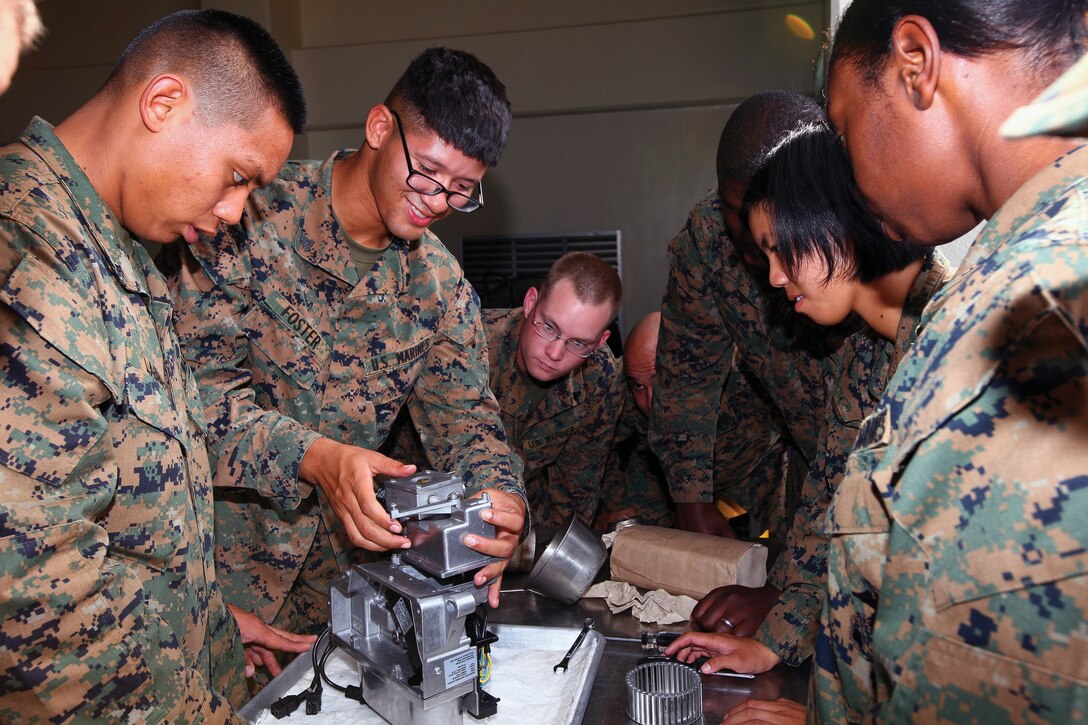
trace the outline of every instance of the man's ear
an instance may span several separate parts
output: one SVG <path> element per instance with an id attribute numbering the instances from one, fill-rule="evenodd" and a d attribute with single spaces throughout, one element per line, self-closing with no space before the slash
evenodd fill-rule
<path id="1" fill-rule="evenodd" d="M 909 100 L 918 110 L 926 110 L 931 106 L 938 87 L 941 63 L 941 49 L 937 34 L 929 20 L 920 16 L 908 15 L 898 22 L 892 32 L 890 62 L 896 70 L 896 78 L 899 89 L 908 95 Z"/>
<path id="2" fill-rule="evenodd" d="M 610 336 L 610 329 L 605 329 L 597 341 L 593 349 L 596 350 L 606 343 Z"/>
<path id="3" fill-rule="evenodd" d="M 537 303 L 539 298 L 539 293 L 536 287 L 530 287 L 526 292 L 523 303 L 524 308 L 523 313 L 525 317 L 528 317 Z"/>
<path id="4" fill-rule="evenodd" d="M 146 128 L 153 133 L 157 133 L 163 129 L 181 109 L 184 104 L 192 102 L 192 96 L 188 84 L 179 76 L 168 74 L 161 74 L 148 82 L 141 95 L 139 101 L 141 120 Z"/>
<path id="5" fill-rule="evenodd" d="M 365 144 L 374 150 L 378 150 L 387 138 L 396 133 L 396 123 L 390 108 L 384 104 L 377 104 L 369 110 L 365 124 Z"/>

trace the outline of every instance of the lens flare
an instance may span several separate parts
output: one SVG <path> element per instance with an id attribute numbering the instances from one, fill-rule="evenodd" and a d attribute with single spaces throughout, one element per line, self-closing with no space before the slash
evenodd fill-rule
<path id="1" fill-rule="evenodd" d="M 790 32 L 799 38 L 807 41 L 811 41 L 815 39 L 815 33 L 811 26 L 804 19 L 797 15 L 792 13 L 785 16 L 785 23 Z"/>

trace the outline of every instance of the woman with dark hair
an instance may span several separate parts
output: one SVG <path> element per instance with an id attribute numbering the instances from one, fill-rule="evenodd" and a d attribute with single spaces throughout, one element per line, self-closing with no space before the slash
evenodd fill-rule
<path id="1" fill-rule="evenodd" d="M 889 238 L 869 212 L 856 187 L 845 150 L 830 128 L 819 123 L 800 127 L 771 151 L 749 186 L 742 213 L 770 267 L 769 280 L 772 286 L 783 288 L 796 311 L 825 326 L 837 325 L 854 312 L 865 321 L 871 333 L 893 340 L 903 303 L 927 256 L 927 248 Z"/>
<path id="2" fill-rule="evenodd" d="M 820 449 L 802 489 L 801 500 L 782 555 L 791 559 L 780 597 L 752 639 L 712 633 L 686 633 L 668 650 L 684 661 L 710 655 L 704 672 L 726 667 L 743 672 L 764 672 L 782 662 L 796 666 L 812 655 L 826 587 L 827 538 L 824 532 L 825 513 L 845 469 L 845 464 L 863 419 L 872 411 L 897 365 L 913 341 L 922 310 L 951 272 L 943 258 L 925 247 L 889 239 L 869 213 L 853 181 L 850 163 L 840 142 L 825 124 L 801 126 L 771 151 L 749 185 L 742 210 L 744 221 L 768 261 L 770 284 L 783 289 L 795 310 L 822 325 L 835 326 L 855 314 L 865 323 L 845 341 L 836 379 L 830 384 Z"/>
<path id="3" fill-rule="evenodd" d="M 813 705 L 821 722 L 905 721 L 1075 722 L 1087 717 L 1088 585 L 1088 324 L 1088 151 L 1079 141 L 1050 137 L 1009 140 L 998 133 L 999 124 L 1071 65 L 1085 46 L 1085 0 L 855 0 L 846 11 L 834 38 L 828 84 L 829 118 L 848 150 L 860 190 L 889 233 L 928 244 L 944 243 L 989 218 L 952 281 L 933 299 L 922 318 L 922 330 L 861 432 L 828 515 L 830 539 L 827 605 L 814 659 Z"/>

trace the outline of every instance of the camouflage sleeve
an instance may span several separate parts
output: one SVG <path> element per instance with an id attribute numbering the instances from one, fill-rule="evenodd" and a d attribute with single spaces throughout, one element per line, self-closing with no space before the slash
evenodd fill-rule
<path id="1" fill-rule="evenodd" d="M 622 363 L 618 360 L 624 395 L 623 400 L 606 459 L 602 481 L 602 490 L 598 513 L 599 518 L 607 520 L 624 509 L 625 492 L 627 484 L 627 466 L 634 452 L 638 433 L 634 422 L 639 412 L 635 406 L 633 397 L 622 373 Z"/>
<path id="2" fill-rule="evenodd" d="M 587 409 L 582 421 L 563 446 L 562 451 L 554 464 L 546 469 L 548 478 L 569 489 L 575 497 L 574 506 L 583 521 L 592 524 L 600 508 L 605 468 L 616 425 L 622 409 L 624 381 L 617 371 L 611 354 L 604 356 L 602 366 L 593 375 L 584 377 L 586 387 L 584 404 Z"/>
<path id="3" fill-rule="evenodd" d="M 623 518 L 636 518 L 643 524 L 667 527 L 673 524 L 673 515 L 664 475 L 658 460 L 650 450 L 646 438 L 648 419 L 638 408 L 628 385 L 624 380 L 621 384 L 624 392 L 622 411 L 617 424 L 605 469 L 604 487 L 598 517 L 599 528 L 606 528 L 607 524 Z"/>
<path id="4" fill-rule="evenodd" d="M 712 503 L 714 498 L 714 452 L 721 395 L 731 368 L 734 344 L 724 326 L 715 297 L 713 266 L 700 252 L 692 219 L 668 245 L 669 273 L 661 308 L 662 317 L 656 358 L 657 380 L 654 387 L 649 443 L 666 471 L 671 495 L 677 503 Z"/>
<path id="5" fill-rule="evenodd" d="M 1088 345 L 1088 261 L 1083 183 L 1075 200 L 1061 199 L 1037 213 L 1059 231 L 1029 232 L 999 266 L 1000 253 L 983 262 L 921 335 L 889 386 L 888 407 L 907 403 L 893 433 L 896 442 L 869 475 L 893 521 L 872 638 L 875 658 L 894 667 L 894 693 L 878 713 L 889 721 L 954 712 L 992 713 L 995 721 L 1082 722 L 1088 701 L 1085 616 L 1088 612 Z M 929 378 L 918 372 L 935 363 L 941 365 Z"/>
<path id="6" fill-rule="evenodd" d="M 720 392 L 719 413 L 716 431 L 714 476 L 716 496 L 741 504 L 753 513 L 761 512 L 764 527 L 770 524 L 765 504 L 759 499 L 775 494 L 782 473 L 770 458 L 776 452 L 781 453 L 781 447 L 776 445 L 782 436 L 779 413 L 760 385 L 757 378 L 740 357 L 735 347 L 724 389 Z"/>
<path id="7" fill-rule="evenodd" d="M 789 665 L 798 666 L 813 653 L 820 616 L 826 596 L 828 544 L 825 522 L 833 496 L 846 471 L 847 462 L 863 418 L 870 411 L 891 370 L 884 351 L 891 344 L 865 331 L 849 337 L 830 359 L 838 374 L 830 379 L 817 455 L 801 486 L 799 502 L 786 537 L 786 545 L 768 574 L 768 582 L 782 590 L 779 600 L 754 636 Z"/>
<path id="8" fill-rule="evenodd" d="M 449 306 L 439 324 L 435 342 L 428 353 L 423 372 L 416 381 L 408 398 L 409 412 L 430 459 L 438 469 L 460 473 L 470 493 L 490 488 L 515 493 L 528 503 L 522 476 L 523 465 L 508 447 L 497 403 L 489 388 L 487 343 L 482 324 L 478 297 L 468 282 L 462 279 Z"/>
<path id="9" fill-rule="evenodd" d="M 133 516 L 132 511 L 113 511 L 121 473 L 108 431 L 107 411 L 123 407 L 109 404 L 118 391 L 110 389 L 114 360 L 102 311 L 92 293 L 94 278 L 22 225 L 0 226 L 0 383 L 4 425 L 0 431 L 0 628 L 0 721 L 222 721 L 231 716 L 229 707 L 186 661 L 173 630 L 149 605 L 142 579 L 113 550 L 108 532 L 98 523 L 107 516 Z M 157 542 L 143 542 L 151 550 Z"/>
<path id="10" fill-rule="evenodd" d="M 825 467 L 819 460 L 806 477 L 802 487 L 800 500 L 787 536 L 785 546 L 768 574 L 768 582 L 782 590 L 779 599 L 753 637 L 778 655 L 782 662 L 792 666 L 799 666 L 812 654 L 825 594 L 827 571 L 827 536 L 824 532 L 824 524 L 834 489 L 825 475 Z"/>
<path id="11" fill-rule="evenodd" d="M 209 448 L 216 485 L 253 489 L 263 496 L 276 499 L 284 508 L 292 508 L 311 491 L 310 485 L 298 479 L 298 470 L 306 450 L 320 435 L 290 417 L 257 405 L 251 383 L 253 374 L 246 368 L 250 345 L 240 323 L 250 306 L 245 274 L 239 274 L 237 279 L 213 281 L 185 245 L 172 245 L 163 255 L 178 255 L 164 265 L 170 267 L 170 287 L 175 301 L 174 324 L 187 362 L 193 370 L 199 386 L 209 427 Z M 225 243 L 216 251 L 221 259 L 229 257 L 237 263 L 238 252 Z M 231 236 L 224 234 L 218 239 L 229 240 Z"/>

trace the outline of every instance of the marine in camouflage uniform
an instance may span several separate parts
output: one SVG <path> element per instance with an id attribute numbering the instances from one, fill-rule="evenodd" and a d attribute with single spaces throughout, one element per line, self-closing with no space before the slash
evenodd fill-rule
<path id="1" fill-rule="evenodd" d="M 511 446 L 525 464 L 525 480 L 534 526 L 561 527 L 576 513 L 586 524 L 592 524 L 601 501 L 602 483 L 611 440 L 623 401 L 623 381 L 612 353 L 606 344 L 598 347 L 583 365 L 550 385 L 545 396 L 535 405 L 526 388 L 525 374 L 519 370 L 516 359 L 520 335 L 534 333 L 522 331 L 523 309 L 485 310 L 483 316 L 490 362 L 490 386 L 500 404 L 503 424 Z"/>
<path id="2" fill-rule="evenodd" d="M 820 722 L 949 721 L 1079 722 L 1088 717 L 1088 661 L 1086 657 L 1088 476 L 1088 249 L 1086 243 L 1088 148 L 1082 146 L 1037 174 L 1011 197 L 983 229 L 957 273 L 924 311 L 921 334 L 893 377 L 877 410 L 865 421 L 828 516 L 829 554 L 828 600 L 815 657 L 813 701 Z"/>
<path id="3" fill-rule="evenodd" d="M 435 466 L 462 475 L 469 493 L 492 487 L 524 497 L 520 463 L 509 454 L 495 401 L 487 386 L 486 347 L 476 294 L 451 255 L 430 231 L 413 243 L 396 238 L 362 279 L 351 259 L 348 240 L 331 208 L 332 165 L 348 151 L 340 151 L 324 162 L 289 162 L 270 186 L 252 195 L 240 225 L 190 247 L 185 273 L 174 273 L 171 282 L 177 298 L 175 321 L 186 357 L 194 366 L 206 406 L 216 486 L 216 561 L 227 598 L 287 627 L 312 630 L 327 622 L 327 587 L 340 569 L 370 553 L 351 547 L 321 490 L 297 479 L 300 462 L 309 445 L 319 437 L 377 450 L 401 408 L 406 405 Z"/>
<path id="4" fill-rule="evenodd" d="M 753 638 L 770 649 L 786 664 L 798 666 L 812 655 L 826 591 L 827 561 L 826 511 L 845 472 L 846 463 L 864 418 L 874 410 L 892 374 L 914 341 L 924 307 L 950 276 L 951 270 L 939 252 L 927 257 L 905 299 L 895 341 L 889 341 L 868 329 L 853 334 L 845 340 L 839 375 L 829 391 L 821 444 L 814 465 L 802 487 L 800 503 L 783 552 L 767 576 L 771 584 L 782 590 L 778 600 Z"/>
<path id="5" fill-rule="evenodd" d="M 744 494 L 748 501 L 719 490 L 766 521 L 771 501 L 782 498 L 782 444 L 794 449 L 791 465 L 806 471 L 816 455 L 822 427 L 826 385 L 837 364 L 829 351 L 837 348 L 843 334 L 839 328 L 821 328 L 798 317 L 769 314 L 769 299 L 778 291 L 771 289 L 765 277 L 747 268 L 729 239 L 723 218 L 721 194 L 714 189 L 693 208 L 683 230 L 669 243 L 669 277 L 663 301 L 649 442 L 668 475 L 670 492 L 676 503 L 713 503 L 716 480 L 737 483 L 761 474 L 770 483 L 761 500 L 751 500 L 751 490 Z M 792 505 L 783 520 L 788 524 L 794 514 Z"/>
<path id="6" fill-rule="evenodd" d="M 212 530 L 212 495 L 203 416 L 194 379 L 183 363 L 170 322 L 171 304 L 166 284 L 142 246 L 123 228 L 48 124 L 35 118 L 17 143 L 0 150 L 0 375 L 4 385 L 0 472 L 4 493 L 0 501 L 0 720 L 7 722 L 44 720 L 197 722 L 226 720 L 246 696 L 241 641 L 215 580 Z"/>

